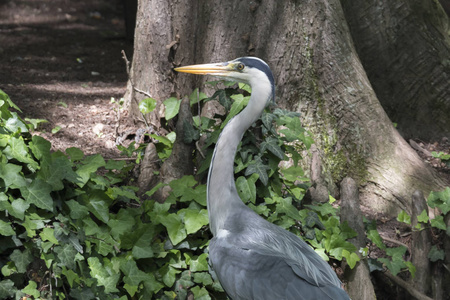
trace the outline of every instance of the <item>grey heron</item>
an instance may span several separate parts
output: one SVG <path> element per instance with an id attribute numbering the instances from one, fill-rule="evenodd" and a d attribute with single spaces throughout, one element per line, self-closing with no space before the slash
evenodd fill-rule
<path id="1" fill-rule="evenodd" d="M 275 95 L 275 84 L 273 75 L 269 67 L 263 60 L 253 57 L 243 57 L 228 62 L 187 66 L 175 68 L 176 71 L 195 74 L 212 75 L 225 79 L 246 83 L 252 87 L 252 93 L 248 105 L 225 126 L 216 144 L 210 166 L 207 182 L 207 204 L 210 228 L 213 237 L 209 245 L 209 262 L 218 279 L 228 296 L 233 300 L 242 299 L 349 299 L 334 271 L 309 245 L 296 235 L 267 221 L 245 205 L 238 195 L 234 178 L 234 160 L 237 149 L 245 131 L 260 117 L 267 104 Z"/>

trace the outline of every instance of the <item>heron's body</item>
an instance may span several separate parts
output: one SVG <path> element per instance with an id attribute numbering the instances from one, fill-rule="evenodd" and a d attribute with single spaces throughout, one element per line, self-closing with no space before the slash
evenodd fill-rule
<path id="1" fill-rule="evenodd" d="M 210 264 L 224 289 L 231 299 L 349 299 L 332 269 L 305 242 L 295 235 L 265 220 L 245 205 L 238 196 L 234 179 L 234 159 L 238 145 L 244 133 L 260 116 L 268 101 L 274 97 L 275 86 L 272 74 L 268 66 L 261 59 L 246 57 L 225 63 L 191 66 L 178 68 L 177 71 L 199 74 L 210 74 L 243 82 L 252 86 L 252 96 L 246 108 L 226 125 L 216 145 L 211 163 L 208 177 L 207 200 L 210 224 L 210 228 L 214 236 L 210 243 L 209 250 Z"/>

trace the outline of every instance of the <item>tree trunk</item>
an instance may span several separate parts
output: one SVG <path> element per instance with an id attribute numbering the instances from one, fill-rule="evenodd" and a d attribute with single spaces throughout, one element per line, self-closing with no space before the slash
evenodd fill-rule
<path id="1" fill-rule="evenodd" d="M 302 112 L 301 119 L 305 127 L 312 132 L 322 163 L 322 174 L 328 187 L 332 192 L 336 191 L 335 182 L 340 182 L 346 175 L 355 178 L 359 182 L 362 202 L 377 211 L 394 214 L 400 209 L 410 210 L 410 192 L 419 189 L 427 193 L 431 190 L 438 190 L 444 186 L 443 181 L 426 165 L 400 136 L 383 110 L 375 94 L 356 53 L 340 2 L 336 0 L 318 1 L 255 1 L 249 2 L 236 0 L 218 1 L 169 2 L 162 0 L 140 0 L 139 4 L 135 40 L 135 49 L 131 73 L 131 80 L 135 88 L 147 91 L 160 102 L 175 92 L 184 95 L 191 92 L 194 87 L 202 87 L 204 80 L 212 79 L 199 76 L 178 76 L 172 70 L 173 66 L 200 63 L 224 61 L 247 55 L 255 55 L 265 60 L 272 67 L 277 83 L 277 105 Z M 136 93 L 129 83 L 128 98 L 132 111 L 136 112 L 136 101 L 145 97 Z M 151 116 L 151 124 L 158 129 L 161 110 L 156 110 Z M 397 0 L 397 4 L 408 0 Z"/>
<path id="2" fill-rule="evenodd" d="M 437 139 L 450 136 L 450 78 L 449 74 L 450 66 L 450 37 L 448 33 L 449 19 L 439 2 L 426 0 L 392 1 L 386 0 L 341 0 L 357 51 L 379 100 L 392 121 L 397 123 L 399 132 L 406 138 L 418 138 L 426 140 Z"/>

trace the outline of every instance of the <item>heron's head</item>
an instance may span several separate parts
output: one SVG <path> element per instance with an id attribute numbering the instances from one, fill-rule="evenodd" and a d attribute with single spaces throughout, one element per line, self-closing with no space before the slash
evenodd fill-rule
<path id="1" fill-rule="evenodd" d="M 219 63 L 206 64 L 192 65 L 175 68 L 175 71 L 203 75 L 212 75 L 222 79 L 246 83 L 250 85 L 254 91 L 257 90 L 267 90 L 273 102 L 275 98 L 275 86 L 273 74 L 268 65 L 261 59 L 254 57 L 242 57 L 231 61 Z"/>

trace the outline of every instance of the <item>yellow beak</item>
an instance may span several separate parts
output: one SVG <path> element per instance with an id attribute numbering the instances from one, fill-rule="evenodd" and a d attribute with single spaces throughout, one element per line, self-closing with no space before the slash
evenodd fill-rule
<path id="1" fill-rule="evenodd" d="M 180 72 L 195 74 L 206 75 L 211 74 L 209 75 L 222 76 L 228 76 L 228 75 L 233 69 L 231 65 L 227 62 L 228 63 L 224 63 L 202 64 L 194 65 L 179 67 L 174 69 L 175 71 Z"/>

